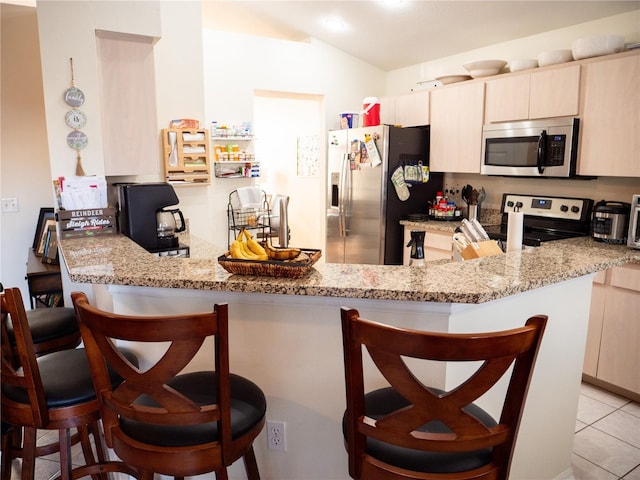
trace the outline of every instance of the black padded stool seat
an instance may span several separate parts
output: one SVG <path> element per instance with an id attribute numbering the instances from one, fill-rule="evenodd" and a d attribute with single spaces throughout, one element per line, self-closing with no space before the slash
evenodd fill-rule
<path id="1" fill-rule="evenodd" d="M 44 393 L 46 399 L 47 407 L 51 409 L 75 405 L 93 400 L 96 396 L 91 374 L 84 349 L 70 349 L 45 355 L 37 359 L 42 380 Z M 3 393 L 10 399 L 20 403 L 29 404 L 29 398 L 25 389 L 9 385 L 3 385 Z M 123 380 L 109 368 L 110 378 L 113 385 L 118 385 Z M 137 365 L 138 361 L 136 356 L 130 351 L 122 350 L 122 352 L 133 364 Z"/>
<path id="2" fill-rule="evenodd" d="M 366 449 L 368 454 L 382 461 L 401 468 L 428 473 L 449 473 L 460 472 L 480 467 L 487 464 L 491 461 L 491 449 L 484 449 L 473 452 L 428 452 L 390 445 L 368 437 Z M 368 416 L 378 420 L 388 413 L 410 405 L 410 403 L 400 395 L 391 387 L 386 387 L 365 394 L 365 411 Z M 491 427 L 497 424 L 491 416 L 474 403 L 463 409 L 477 418 L 485 425 Z M 445 425 L 437 421 L 432 421 L 415 430 L 424 432 L 441 433 L 447 433 L 452 431 Z M 343 433 L 346 439 L 346 412 L 343 418 Z M 435 393 L 445 393 L 440 390 L 432 388 L 430 390 Z"/>
<path id="3" fill-rule="evenodd" d="M 42 308 L 26 311 L 29 326 L 33 339 L 34 344 L 56 339 L 68 335 L 77 333 L 78 337 L 78 346 L 80 342 L 80 334 L 75 312 L 73 308 L 65 307 L 57 307 L 53 308 Z M 15 340 L 12 323 L 7 321 L 7 332 L 12 345 L 15 345 Z"/>
<path id="4" fill-rule="evenodd" d="M 134 439 L 148 444 L 171 447 L 202 444 L 219 440 L 216 422 L 194 425 L 169 425 L 165 426 L 134 421 L 122 418 L 120 424 L 122 431 Z M 266 413 L 266 399 L 261 389 L 251 381 L 238 375 L 230 374 L 231 406 L 231 422 L 232 438 L 236 439 L 253 428 Z M 171 379 L 167 384 L 193 401 L 200 406 L 212 404 L 218 400 L 215 390 L 215 372 L 207 371 L 184 374 Z M 134 403 L 141 405 L 158 407 L 159 405 L 150 396 L 142 396 Z"/>

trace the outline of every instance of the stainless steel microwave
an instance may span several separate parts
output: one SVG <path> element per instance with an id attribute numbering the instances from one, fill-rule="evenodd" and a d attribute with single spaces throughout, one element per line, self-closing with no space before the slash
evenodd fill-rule
<path id="1" fill-rule="evenodd" d="M 491 175 L 537 177 L 575 177 L 578 142 L 579 119 L 574 117 L 558 117 L 554 118 L 502 123 L 487 124 L 483 126 L 481 174 Z"/>

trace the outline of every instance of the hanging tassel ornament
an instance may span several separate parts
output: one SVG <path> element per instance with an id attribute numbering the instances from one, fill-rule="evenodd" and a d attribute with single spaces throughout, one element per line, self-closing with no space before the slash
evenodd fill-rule
<path id="1" fill-rule="evenodd" d="M 86 124 L 86 117 L 84 113 L 77 108 L 84 104 L 85 98 L 84 93 L 75 86 L 75 78 L 72 58 L 70 58 L 71 78 L 71 87 L 64 92 L 64 101 L 73 108 L 65 114 L 65 120 L 68 126 L 74 130 L 67 135 L 67 142 L 68 146 L 76 151 L 76 168 L 75 172 L 76 176 L 86 176 L 82 165 L 80 151 L 86 147 L 88 140 L 86 134 L 79 130 Z"/>

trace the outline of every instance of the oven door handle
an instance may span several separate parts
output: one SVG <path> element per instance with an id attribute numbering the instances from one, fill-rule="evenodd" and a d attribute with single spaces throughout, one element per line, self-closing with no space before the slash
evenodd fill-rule
<path id="1" fill-rule="evenodd" d="M 544 169 L 545 167 L 544 162 L 546 154 L 547 148 L 547 134 L 546 130 L 542 130 L 539 136 L 538 142 L 537 155 L 537 168 L 540 175 L 544 174 Z"/>

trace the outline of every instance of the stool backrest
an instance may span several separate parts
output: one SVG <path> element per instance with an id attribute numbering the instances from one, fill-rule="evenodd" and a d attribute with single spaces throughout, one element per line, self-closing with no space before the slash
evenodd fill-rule
<path id="1" fill-rule="evenodd" d="M 1 380 L 3 386 L 9 385 L 24 389 L 29 399 L 29 408 L 25 408 L 25 404 L 13 402 L 2 393 L 2 409 L 15 411 L 14 415 L 24 418 L 23 423 L 43 428 L 49 421 L 49 414 L 42 384 L 42 380 L 31 333 L 21 293 L 18 288 L 6 288 L 0 295 L 2 318 L 1 324 L 2 336 Z M 10 341 L 6 326 L 8 321 L 12 323 L 15 345 Z"/>
<path id="2" fill-rule="evenodd" d="M 360 318 L 358 310 L 342 308 L 341 315 L 343 332 L 345 375 L 347 404 L 346 423 L 350 475 L 355 479 L 380 478 L 389 479 L 472 478 L 465 476 L 430 476 L 424 473 L 413 473 L 372 458 L 366 454 L 366 437 L 402 447 L 433 452 L 468 452 L 484 448 L 492 448 L 492 462 L 473 478 L 507 478 L 515 441 L 533 368 L 547 318 L 542 315 L 531 317 L 523 327 L 499 332 L 471 334 L 449 334 L 403 329 Z M 376 367 L 395 390 L 409 402 L 410 406 L 399 409 L 377 420 L 365 415 L 363 347 L 367 350 Z M 405 361 L 404 357 L 445 362 L 481 362 L 476 371 L 461 384 L 447 393 L 428 388 L 416 377 Z M 475 401 L 501 379 L 511 366 L 513 367 L 500 418 L 496 426 L 488 428 L 476 418 L 464 411 L 464 407 Z M 446 424 L 452 433 L 432 433 L 416 430 L 434 419 Z"/>
<path id="3" fill-rule="evenodd" d="M 81 332 L 99 399 L 107 444 L 112 445 L 112 432 L 117 429 L 121 418 L 158 425 L 192 425 L 217 421 L 220 445 L 231 440 L 228 331 L 228 308 L 226 304 L 215 305 L 214 312 L 171 316 L 135 316 L 121 315 L 102 311 L 90 305 L 85 294 L 76 292 L 71 295 L 78 317 Z M 195 403 L 166 384 L 182 371 L 198 352 L 206 338 L 214 335 L 216 383 L 218 395 L 216 403 L 203 405 Z M 167 349 L 160 359 L 148 368 L 142 370 L 131 364 L 116 347 L 116 340 L 147 343 L 156 342 L 169 342 Z M 106 362 L 125 380 L 113 389 L 108 380 Z M 142 396 L 152 399 L 157 406 L 152 406 L 148 401 L 143 405 L 134 401 Z M 219 451 L 221 458 L 224 453 L 221 446 Z"/>

